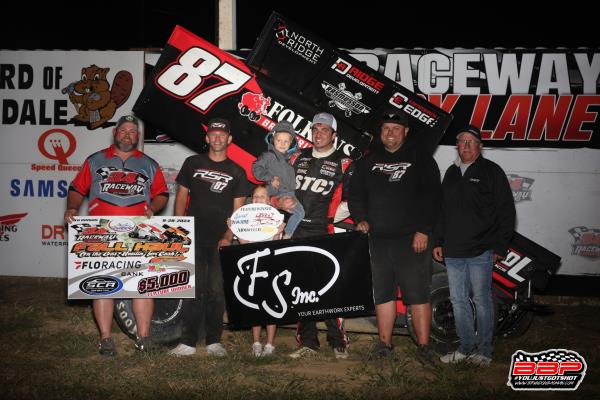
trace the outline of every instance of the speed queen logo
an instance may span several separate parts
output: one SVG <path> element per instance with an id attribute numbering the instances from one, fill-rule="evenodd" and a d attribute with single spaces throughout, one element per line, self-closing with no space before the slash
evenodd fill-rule
<path id="1" fill-rule="evenodd" d="M 583 357 L 575 351 L 562 349 L 552 349 L 536 353 L 527 353 L 519 350 L 512 355 L 512 360 L 509 372 L 507 385 L 514 390 L 539 390 L 572 391 L 576 390 L 583 379 L 587 369 L 587 365 Z"/>

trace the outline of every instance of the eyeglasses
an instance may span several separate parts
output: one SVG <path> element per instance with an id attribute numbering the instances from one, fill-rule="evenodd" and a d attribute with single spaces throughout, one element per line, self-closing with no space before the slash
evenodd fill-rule
<path id="1" fill-rule="evenodd" d="M 473 140 L 457 140 L 457 144 L 460 145 L 466 146 L 470 146 L 471 144 L 475 144 L 479 143 L 479 141 Z"/>

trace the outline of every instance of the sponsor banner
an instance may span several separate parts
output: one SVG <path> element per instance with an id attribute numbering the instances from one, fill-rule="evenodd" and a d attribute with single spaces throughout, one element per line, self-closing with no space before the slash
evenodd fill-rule
<path id="1" fill-rule="evenodd" d="M 231 225 L 230 227 L 235 236 L 248 241 L 254 242 L 267 240 L 272 238 L 278 231 L 279 226 L 283 223 L 284 217 L 277 209 L 269 205 L 256 203 L 245 205 L 236 210 L 231 217 Z"/>
<path id="2" fill-rule="evenodd" d="M 600 228 L 591 228 L 584 226 L 579 226 L 568 229 L 573 238 L 572 249 L 571 254 L 592 260 L 596 260 L 600 259 Z"/>
<path id="3" fill-rule="evenodd" d="M 68 226 L 68 299 L 106 298 L 191 298 L 195 296 L 193 227 L 194 223 L 193 217 L 133 217 L 90 216 L 77 218 Z"/>
<path id="4" fill-rule="evenodd" d="M 338 119 L 360 131 L 367 132 L 375 136 L 379 135 L 380 121 L 383 114 L 393 112 L 406 113 L 411 125 L 411 140 L 419 140 L 421 145 L 433 152 L 452 119 L 450 114 L 405 88 L 383 74 L 356 60 L 346 51 L 335 48 L 328 42 L 283 16 L 273 12 L 248 57 L 248 64 L 253 70 L 260 71 L 292 92 L 304 98 L 321 110 L 331 112 Z"/>
<path id="5" fill-rule="evenodd" d="M 564 349 L 551 349 L 535 353 L 530 353 L 520 350 L 516 351 L 513 355 L 509 372 L 507 385 L 514 390 L 545 391 L 576 391 L 586 375 L 587 368 L 587 364 L 584 358 L 576 351 Z"/>
<path id="6" fill-rule="evenodd" d="M 354 317 L 374 314 L 367 236 L 354 232 L 303 239 L 280 240 L 224 247 L 220 250 L 228 317 L 230 324 L 235 327 L 246 327 L 263 323 L 280 324 L 294 323 L 302 319 L 321 320 L 336 317 Z"/>
<path id="7" fill-rule="evenodd" d="M 441 144 L 454 144 L 457 130 L 469 123 L 481 128 L 485 145 L 499 147 L 600 148 L 600 80 L 600 52 L 599 48 L 587 49 L 438 49 L 425 49 L 352 50 L 352 55 L 386 76 L 394 80 L 408 90 L 421 95 L 432 103 L 453 114 L 454 118 Z"/>
<path id="8" fill-rule="evenodd" d="M 143 87 L 143 51 L 2 51 L 0 106 L 0 128 L 4 143 L 0 151 L 2 162 L 31 163 L 33 168 L 49 168 L 55 170 L 81 165 L 87 156 L 112 143 L 112 129 L 121 115 L 130 113 L 134 102 Z"/>

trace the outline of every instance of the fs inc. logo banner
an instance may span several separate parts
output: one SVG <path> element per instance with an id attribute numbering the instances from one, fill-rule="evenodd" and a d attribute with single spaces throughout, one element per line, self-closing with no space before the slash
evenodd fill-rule
<path id="1" fill-rule="evenodd" d="M 557 390 L 573 391 L 577 389 L 585 376 L 587 365 L 583 357 L 575 351 L 562 349 L 552 349 L 536 353 L 529 353 L 519 350 L 513 354 L 511 365 L 509 372 L 507 385 L 514 390 Z"/>

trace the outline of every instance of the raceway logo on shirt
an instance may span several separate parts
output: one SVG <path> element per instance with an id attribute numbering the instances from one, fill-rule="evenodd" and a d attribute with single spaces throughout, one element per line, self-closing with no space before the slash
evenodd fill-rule
<path id="1" fill-rule="evenodd" d="M 110 194 L 121 197 L 125 197 L 143 195 L 144 193 L 145 184 L 150 178 L 141 173 L 125 168 L 119 169 L 112 166 L 99 168 L 96 172 L 102 179 L 99 183 L 101 192 Z"/>
<path id="2" fill-rule="evenodd" d="M 389 175 L 389 182 L 399 181 L 403 175 L 407 172 L 408 168 L 413 164 L 405 162 L 401 162 L 399 163 L 375 163 L 372 168 L 372 171 L 377 171 L 384 174 Z"/>
<path id="3" fill-rule="evenodd" d="M 193 178 L 202 180 L 206 182 L 210 183 L 210 190 L 217 193 L 222 193 L 224 189 L 228 186 L 229 182 L 233 180 L 233 177 L 223 172 L 205 169 L 196 169 L 194 173 Z"/>

